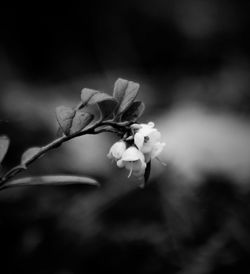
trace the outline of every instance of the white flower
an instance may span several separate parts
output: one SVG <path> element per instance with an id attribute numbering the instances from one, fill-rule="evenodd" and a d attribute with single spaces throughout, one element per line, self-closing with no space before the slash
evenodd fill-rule
<path id="1" fill-rule="evenodd" d="M 107 155 L 108 158 L 111 159 L 118 160 L 122 158 L 122 156 L 126 149 L 126 143 L 122 140 L 121 140 L 117 142 L 112 145 L 108 154 Z"/>
<path id="2" fill-rule="evenodd" d="M 136 131 L 135 135 L 134 136 L 134 142 L 137 147 L 141 152 L 145 154 L 146 162 L 157 157 L 161 152 L 163 149 L 165 145 L 165 143 L 161 142 L 161 135 L 159 131 L 155 128 L 154 127 L 154 122 L 150 122 L 147 124 L 132 125 L 132 126 Z"/>
<path id="3" fill-rule="evenodd" d="M 145 170 L 146 167 L 145 158 L 142 152 L 137 149 L 136 147 L 132 146 L 131 146 L 123 153 L 121 159 L 117 161 L 117 166 L 120 167 L 124 167 L 130 171 L 128 178 L 132 174 L 139 178 L 143 177 Z"/>
<path id="4" fill-rule="evenodd" d="M 138 179 L 142 179 L 144 177 L 145 171 L 150 160 L 155 158 L 159 160 L 157 157 L 163 149 L 166 143 L 161 142 L 161 135 L 159 131 L 154 127 L 154 123 L 151 122 L 147 124 L 134 124 L 130 127 L 133 133 L 130 137 L 129 135 L 125 140 L 121 140 L 112 145 L 108 154 L 107 157 L 116 161 L 118 167 L 122 168 L 125 167 L 129 172 L 128 178 L 132 174 L 136 176 Z"/>

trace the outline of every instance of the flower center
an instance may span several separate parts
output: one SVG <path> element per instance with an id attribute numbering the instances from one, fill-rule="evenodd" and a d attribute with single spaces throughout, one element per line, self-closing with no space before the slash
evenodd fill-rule
<path id="1" fill-rule="evenodd" d="M 145 136 L 144 139 L 144 143 L 147 143 L 149 141 L 149 137 L 147 136 Z"/>

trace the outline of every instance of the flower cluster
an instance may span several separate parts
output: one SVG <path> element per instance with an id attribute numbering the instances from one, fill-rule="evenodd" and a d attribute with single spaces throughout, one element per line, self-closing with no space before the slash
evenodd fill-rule
<path id="1" fill-rule="evenodd" d="M 119 141 L 112 145 L 108 154 L 107 157 L 116 161 L 117 166 L 121 168 L 124 167 L 129 170 L 129 178 L 132 174 L 140 179 L 144 177 L 145 171 L 147 165 L 151 160 L 156 158 L 160 154 L 164 147 L 166 143 L 161 142 L 161 135 L 159 131 L 153 126 L 155 126 L 153 122 L 149 122 L 148 124 L 134 124 L 130 126 L 131 135 L 127 136 L 126 138 Z"/>

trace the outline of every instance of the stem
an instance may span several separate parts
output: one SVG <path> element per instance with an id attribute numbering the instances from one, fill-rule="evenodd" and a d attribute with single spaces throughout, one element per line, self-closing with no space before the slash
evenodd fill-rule
<path id="1" fill-rule="evenodd" d="M 132 124 L 134 123 L 132 122 L 127 122 L 129 121 L 122 122 L 118 122 L 120 123 L 115 122 L 112 120 L 108 120 L 103 122 L 102 121 L 102 125 L 106 125 L 111 126 L 115 128 L 120 128 L 120 129 L 131 125 Z"/>
<path id="2" fill-rule="evenodd" d="M 72 139 L 78 137 L 88 134 L 97 134 L 103 132 L 110 132 L 117 133 L 117 131 L 112 129 L 108 129 L 102 128 L 104 129 L 95 130 L 99 127 L 110 124 L 108 122 L 108 124 L 104 122 L 97 122 L 92 126 L 84 130 L 67 136 L 65 135 L 61 137 L 56 139 L 44 146 L 35 154 L 23 164 L 15 166 L 5 173 L 0 180 L 0 187 L 3 187 L 7 181 L 8 181 L 15 176 L 24 170 L 26 170 L 29 165 L 31 164 L 46 153 L 51 150 L 57 148 L 63 144 L 63 143 Z"/>

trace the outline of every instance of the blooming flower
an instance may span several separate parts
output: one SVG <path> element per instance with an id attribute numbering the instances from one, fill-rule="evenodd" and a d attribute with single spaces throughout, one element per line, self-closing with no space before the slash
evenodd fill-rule
<path id="1" fill-rule="evenodd" d="M 145 171 L 148 165 L 150 173 L 150 167 L 149 163 L 152 159 L 156 158 L 159 160 L 157 157 L 163 149 L 165 143 L 161 142 L 161 135 L 159 131 L 154 127 L 154 123 L 150 122 L 147 124 L 132 124 L 131 129 L 133 134 L 127 137 L 126 137 L 125 141 L 121 140 L 112 145 L 108 154 L 108 158 L 115 160 L 117 164 L 117 166 L 121 168 L 124 167 L 129 171 L 129 178 L 132 174 L 140 179 L 144 177 Z M 123 136 L 127 136 L 126 134 Z"/>
<path id="2" fill-rule="evenodd" d="M 132 146 L 131 146 L 123 153 L 121 159 L 120 158 L 117 162 L 117 166 L 120 167 L 124 167 L 130 171 L 128 178 L 132 174 L 139 178 L 143 177 L 145 170 L 146 167 L 145 158 L 142 152 L 137 149 L 136 147 Z"/>
<path id="3" fill-rule="evenodd" d="M 122 158 L 122 156 L 126 149 L 126 143 L 122 140 L 119 141 L 113 144 L 107 156 L 110 159 L 118 160 Z"/>
<path id="4" fill-rule="evenodd" d="M 161 142 L 161 135 L 159 131 L 155 128 L 153 127 L 155 126 L 153 122 L 150 122 L 147 124 L 132 125 L 132 128 L 134 128 L 136 132 L 134 136 L 134 142 L 138 149 L 145 155 L 146 161 L 147 162 L 149 162 L 151 158 L 152 159 L 156 158 L 161 152 L 163 149 L 165 145 L 165 143 Z"/>

